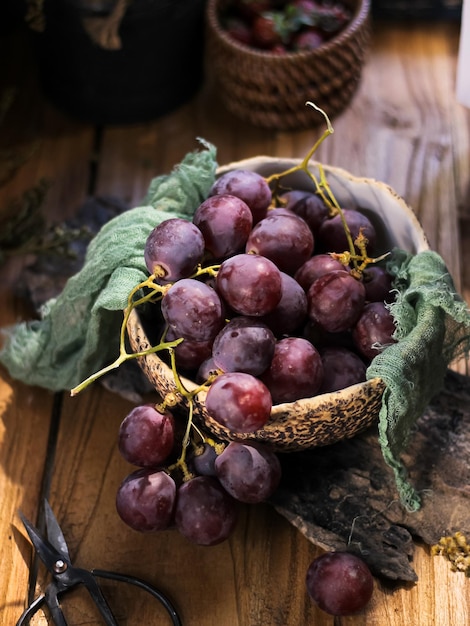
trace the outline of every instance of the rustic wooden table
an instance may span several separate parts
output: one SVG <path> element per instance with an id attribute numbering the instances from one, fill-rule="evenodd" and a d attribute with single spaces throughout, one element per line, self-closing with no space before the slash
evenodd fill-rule
<path id="1" fill-rule="evenodd" d="M 0 369 L 0 490 L 2 502 L 0 513 L 0 611 L 2 624 L 14 624 L 26 604 L 32 551 L 17 514 L 20 508 L 29 519 L 36 519 L 41 490 L 45 490 L 68 539 L 74 561 L 80 566 L 105 568 L 135 574 L 165 590 L 177 605 L 185 626 L 302 626 L 306 625 L 465 626 L 470 623 L 470 584 L 463 574 L 452 573 L 446 559 L 430 556 L 429 549 L 418 544 L 413 562 L 420 579 L 416 584 L 392 590 L 378 582 L 370 607 L 359 616 L 335 619 L 319 611 L 306 596 L 304 580 L 308 564 L 321 552 L 268 506 L 243 507 L 234 537 L 214 548 L 195 547 L 171 531 L 152 536 L 140 535 L 126 528 L 115 514 L 114 499 L 117 486 L 130 469 L 117 453 L 115 433 L 132 404 L 98 385 L 75 398 L 64 397 L 59 419 L 53 416 L 55 397 L 48 391 L 17 382 Z M 335 134 L 322 144 L 317 159 L 389 183 L 416 211 L 433 247 L 444 257 L 461 291 L 470 297 L 470 112 L 458 104 L 454 95 L 459 24 L 392 25 L 375 23 L 372 46 L 358 93 L 347 111 L 334 120 Z M 89 194 L 113 195 L 135 206 L 142 197 L 152 176 L 168 172 L 187 152 L 197 148 L 196 137 L 203 137 L 217 146 L 219 163 L 260 154 L 302 157 L 318 137 L 318 130 L 279 132 L 250 128 L 230 116 L 220 107 L 209 85 L 191 102 L 161 120 L 139 125 L 98 129 L 62 114 L 45 101 L 38 89 L 34 65 L 23 37 L 4 36 L 1 41 L 1 86 L 15 86 L 18 96 L 8 123 L 2 127 L 2 143 L 36 147 L 27 162 L 0 191 L 1 209 L 43 177 L 53 181 L 43 208 L 52 220 L 72 215 Z M 30 308 L 16 295 L 15 286 L 26 258 L 9 260 L 0 267 L 0 326 L 30 317 Z M 169 619 L 159 605 L 139 593 L 110 591 L 123 624 L 167 624 Z M 100 623 L 80 594 L 69 601 L 75 625 Z M 36 617 L 34 624 L 48 623 L 45 617 Z M 37 588 L 45 584 L 41 569 Z"/>

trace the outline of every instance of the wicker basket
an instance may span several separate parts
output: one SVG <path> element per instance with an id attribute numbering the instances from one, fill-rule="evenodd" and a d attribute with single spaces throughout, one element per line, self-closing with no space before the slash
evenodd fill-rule
<path id="1" fill-rule="evenodd" d="M 196 396 L 195 409 L 195 419 L 205 428 L 222 440 L 242 440 L 268 443 L 277 451 L 288 452 L 328 445 L 353 436 L 376 421 L 379 413 L 384 386 L 380 379 L 376 378 L 339 391 L 274 406 L 270 418 L 264 428 L 249 434 L 235 434 L 219 424 L 208 415 L 204 405 L 205 393 L 200 393 Z M 333 192 L 342 206 L 360 207 L 374 223 L 384 252 L 395 246 L 417 253 L 428 248 L 428 243 L 420 225 L 413 212 L 387 185 L 373 180 L 354 177 L 344 170 L 325 166 L 327 177 Z M 176 390 L 172 371 L 158 355 L 154 353 L 139 359 L 139 363 L 147 377 L 162 397 Z M 257 157 L 235 163 L 220 169 L 219 173 L 236 168 L 251 169 L 267 176 L 275 172 L 284 171 L 298 162 L 292 159 L 274 159 L 266 157 Z M 136 352 L 147 349 L 151 344 L 137 312 L 133 310 L 129 320 L 128 333 L 132 349 Z M 294 188 L 312 190 L 312 184 L 306 176 L 298 172 L 284 182 Z M 191 392 L 197 385 L 192 381 L 182 377 L 183 384 Z"/>
<path id="2" fill-rule="evenodd" d="M 332 118 L 343 110 L 350 102 L 358 86 L 370 39 L 369 22 L 370 0 L 349 0 L 348 4 L 353 11 L 353 17 L 349 25 L 338 35 L 315 50 L 294 52 L 282 55 L 255 50 L 234 40 L 221 27 L 217 16 L 224 0 L 208 0 L 206 15 L 207 19 L 207 69 L 213 76 L 216 88 L 225 107 L 236 116 L 256 126 L 272 129 L 291 130 L 312 127 L 324 121 L 311 107 L 306 106 L 306 101 L 312 101 Z"/>

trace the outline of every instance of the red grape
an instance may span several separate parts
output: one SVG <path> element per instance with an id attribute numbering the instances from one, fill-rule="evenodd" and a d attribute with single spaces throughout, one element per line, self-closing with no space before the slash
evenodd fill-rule
<path id="1" fill-rule="evenodd" d="M 175 360 L 177 367 L 186 370 L 197 370 L 202 363 L 211 356 L 213 343 L 212 339 L 204 341 L 196 341 L 189 339 L 185 339 L 174 348 Z M 165 340 L 170 341 L 178 339 L 178 334 L 170 328 L 166 331 Z"/>
<path id="2" fill-rule="evenodd" d="M 241 316 L 233 318 L 219 333 L 215 338 L 212 349 L 212 355 L 216 366 L 225 372 L 243 372 L 257 376 L 268 368 L 274 351 L 275 343 L 275 337 L 271 330 L 263 323 L 255 319 Z"/>
<path id="3" fill-rule="evenodd" d="M 207 198 L 197 209 L 193 217 L 193 223 L 199 228 L 203 235 L 206 248 L 216 260 L 227 257 L 243 250 L 252 227 L 253 220 L 251 212 L 247 204 L 236 196 L 225 194 L 214 196 Z"/>
<path id="4" fill-rule="evenodd" d="M 239 501 L 247 503 L 258 503 L 266 500 L 275 490 L 279 484 L 281 476 L 281 468 L 279 460 L 275 453 L 269 448 L 258 443 L 244 443 L 232 441 L 216 459 L 215 466 L 217 477 L 226 491 Z"/>
<path id="5" fill-rule="evenodd" d="M 216 284 L 216 289 L 228 305 L 236 312 L 242 315 L 253 316 L 261 316 L 267 314 L 275 308 L 281 299 L 282 293 L 282 282 L 280 272 L 274 263 L 263 256 L 252 254 L 238 254 L 224 261 L 221 265 L 217 275 Z"/>
<path id="6" fill-rule="evenodd" d="M 281 271 L 293 275 L 298 268 L 310 257 L 313 251 L 314 242 L 312 233 L 305 221 L 286 209 L 275 209 L 268 212 L 268 215 L 254 226 L 249 236 L 244 250 L 248 253 L 261 255 L 272 260 Z"/>
<path id="7" fill-rule="evenodd" d="M 164 283 L 173 282 L 191 275 L 202 260 L 204 251 L 204 239 L 201 232 L 192 222 L 179 218 L 171 218 L 162 222 L 152 230 L 146 241 L 144 252 L 145 263 L 150 273 L 157 273 L 157 282 Z"/>
<path id="8" fill-rule="evenodd" d="M 329 347 L 321 350 L 321 355 L 323 366 L 323 381 L 320 392 L 327 393 L 339 390 L 366 380 L 366 365 L 359 356 L 350 350 L 344 347 Z"/>
<path id="9" fill-rule="evenodd" d="M 323 367 L 320 355 L 314 346 L 306 339 L 294 337 L 288 337 L 278 341 L 269 369 L 263 374 L 261 378 L 270 391 L 274 404 L 293 402 L 299 399 L 316 395 L 320 388 L 323 378 Z"/>
<path id="10" fill-rule="evenodd" d="M 372 597 L 374 585 L 372 576 L 368 567 L 362 559 L 350 553 L 344 552 L 332 552 L 323 554 L 312 562 L 307 571 L 306 584 L 309 595 L 322 610 L 332 615 L 343 616 L 354 614 L 364 609 Z"/>
<path id="11" fill-rule="evenodd" d="M 209 196 L 224 194 L 231 194 L 243 200 L 249 207 L 253 216 L 253 223 L 256 223 L 265 216 L 272 199 L 271 189 L 263 176 L 256 172 L 250 170 L 240 169 L 235 169 L 227 172 L 221 175 L 214 183 L 209 193 Z"/>
<path id="12" fill-rule="evenodd" d="M 163 298 L 161 304 L 161 310 L 165 320 L 176 336 L 196 341 L 205 341 L 213 339 L 222 327 L 224 318 L 223 307 L 219 295 L 215 290 L 204 283 L 195 279 L 187 278 L 178 281 L 172 285 Z"/>
<path id="13" fill-rule="evenodd" d="M 147 404 L 133 408 L 120 425 L 118 436 L 118 448 L 121 454 L 129 463 L 142 467 L 155 467 L 161 465 L 168 457 L 172 451 L 174 443 L 174 420 L 172 415 L 169 411 L 159 412 L 154 405 Z"/>
<path id="14" fill-rule="evenodd" d="M 272 406 L 272 400 L 269 390 L 260 380 L 249 374 L 236 372 L 223 374 L 216 378 L 209 388 L 205 401 L 207 412 L 213 419 L 234 432 L 245 433 L 253 432 L 263 427 L 270 417 Z"/>
<path id="15" fill-rule="evenodd" d="M 395 342 L 393 335 L 396 329 L 393 318 L 389 310 L 383 302 L 373 302 L 366 305 L 352 332 L 353 341 L 357 349 L 362 355 L 368 359 L 372 359 L 379 354 L 386 346 Z"/>
<path id="16" fill-rule="evenodd" d="M 323 221 L 318 232 L 318 238 L 322 245 L 322 249 L 327 252 L 335 252 L 339 253 L 350 250 L 340 213 L 333 217 Z M 377 238 L 375 228 L 371 222 L 364 214 L 359 211 L 351 209 L 343 209 L 343 215 L 351 233 L 353 242 L 357 237 L 361 229 L 368 242 L 367 249 L 370 254 L 375 250 Z"/>
<path id="17" fill-rule="evenodd" d="M 329 254 L 316 254 L 306 261 L 296 272 L 294 276 L 295 279 L 306 292 L 315 280 L 321 276 L 335 270 L 345 270 L 345 268 L 339 261 Z"/>
<path id="18" fill-rule="evenodd" d="M 116 497 L 116 508 L 119 515 L 126 524 L 135 530 L 142 532 L 149 532 L 163 530 L 169 527 L 172 522 L 176 493 L 176 486 L 173 478 L 163 470 L 139 469 L 125 478 L 118 489 Z"/>
<path id="19" fill-rule="evenodd" d="M 389 303 L 393 301 L 394 295 L 392 291 L 392 277 L 383 267 L 375 265 L 369 265 L 363 272 L 363 283 L 365 288 L 367 301 L 380 301 Z"/>
<path id="20" fill-rule="evenodd" d="M 209 476 L 197 476 L 182 484 L 178 489 L 175 513 L 175 524 L 180 533 L 189 540 L 199 545 L 210 546 L 218 544 L 228 538 L 236 523 L 236 509 L 234 500 L 222 487 L 216 478 Z"/>
<path id="21" fill-rule="evenodd" d="M 364 306 L 365 298 L 365 290 L 363 284 L 346 271 L 342 270 L 335 270 L 316 279 L 307 292 L 309 317 L 323 329 L 329 332 L 339 332 L 348 330 L 357 322 Z"/>
<path id="22" fill-rule="evenodd" d="M 314 193 L 309 193 L 298 200 L 291 208 L 294 213 L 304 219 L 315 237 L 317 236 L 321 225 L 325 219 L 329 218 L 329 209 L 320 196 Z"/>
<path id="23" fill-rule="evenodd" d="M 305 292 L 296 280 L 288 274 L 281 272 L 282 290 L 281 299 L 278 304 L 271 312 L 259 319 L 268 326 L 276 336 L 291 334 L 295 333 L 303 324 L 307 317 L 307 298 Z"/>

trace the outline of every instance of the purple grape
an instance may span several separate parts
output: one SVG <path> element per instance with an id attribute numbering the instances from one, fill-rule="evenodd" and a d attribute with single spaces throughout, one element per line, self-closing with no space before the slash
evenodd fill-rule
<path id="1" fill-rule="evenodd" d="M 258 430 L 264 426 L 270 417 L 272 405 L 272 400 L 269 390 L 260 380 L 249 374 L 237 372 L 223 374 L 216 378 L 209 388 L 205 402 L 207 412 L 213 419 L 233 432 L 248 433 Z"/>
<path id="2" fill-rule="evenodd" d="M 174 348 L 175 360 L 177 367 L 184 370 L 197 370 L 202 363 L 211 356 L 212 350 L 213 340 L 211 339 L 204 341 L 196 341 L 189 339 L 185 339 Z M 173 330 L 169 328 L 166 333 L 165 338 L 166 341 L 172 341 L 180 338 Z"/>
<path id="3" fill-rule="evenodd" d="M 365 290 L 362 283 L 344 270 L 336 270 L 322 276 L 313 283 L 307 292 L 309 316 L 311 320 L 318 324 L 321 328 L 329 332 L 338 332 L 345 331 L 354 326 L 362 311 L 365 300 Z"/>
<path id="4" fill-rule="evenodd" d="M 116 497 L 116 508 L 119 515 L 126 524 L 135 530 L 142 532 L 150 532 L 164 530 L 169 527 L 172 522 L 176 495 L 176 486 L 172 477 L 162 470 L 139 469 L 125 478 L 118 489 Z"/>
<path id="5" fill-rule="evenodd" d="M 236 508 L 234 499 L 223 489 L 218 480 L 210 476 L 199 476 L 189 480 L 181 485 L 178 490 L 175 512 L 175 524 L 180 533 L 189 540 L 199 545 L 212 546 L 222 542 L 229 537 L 236 524 Z"/>
<path id="6" fill-rule="evenodd" d="M 279 460 L 275 453 L 269 448 L 258 443 L 244 443 L 232 441 L 217 458 L 215 462 L 215 468 L 217 476 L 225 490 L 236 499 L 245 503 L 257 503 L 267 500 L 274 492 L 278 486 L 281 478 L 281 468 Z"/>
<path id="7" fill-rule="evenodd" d="M 318 239 L 321 243 L 321 251 L 341 253 L 345 251 L 350 251 L 341 217 L 338 213 L 334 217 L 324 220 L 320 227 L 318 234 Z M 368 240 L 367 250 L 370 255 L 376 249 L 377 237 L 375 228 L 371 222 L 364 214 L 359 211 L 351 209 L 343 209 L 344 217 L 351 233 L 353 243 L 362 229 L 364 235 Z"/>
<path id="8" fill-rule="evenodd" d="M 394 293 L 391 291 L 392 287 L 392 277 L 383 267 L 375 265 L 369 265 L 363 272 L 363 282 L 366 294 L 366 300 L 370 302 L 377 301 L 391 303 L 394 299 Z"/>
<path id="9" fill-rule="evenodd" d="M 266 214 L 267 210 L 271 203 L 272 199 L 272 194 L 269 186 L 265 179 L 259 174 L 253 171 L 242 169 L 236 169 L 225 173 L 218 178 L 213 185 L 209 193 L 209 196 L 225 194 L 233 195 L 243 200 L 249 207 L 252 213 L 254 224 L 261 220 Z"/>
<path id="10" fill-rule="evenodd" d="M 238 254 L 224 261 L 221 265 L 217 275 L 216 288 L 226 303 L 236 312 L 242 315 L 253 316 L 260 316 L 265 315 L 274 309 L 280 301 L 282 294 L 282 281 L 280 271 L 273 262 L 263 256 L 252 254 Z"/>
<path id="11" fill-rule="evenodd" d="M 371 360 L 385 348 L 396 341 L 393 337 L 396 327 L 392 316 L 389 310 L 383 302 L 373 302 L 366 305 L 352 332 L 353 341 L 359 353 L 366 358 Z"/>
<path id="12" fill-rule="evenodd" d="M 344 552 L 330 552 L 322 555 L 313 561 L 308 568 L 306 579 L 307 592 L 320 609 L 331 615 L 338 616 L 352 615 L 364 609 L 372 597 L 374 586 L 373 578 L 368 567 L 362 559 L 350 553 Z"/>
<path id="13" fill-rule="evenodd" d="M 140 467 L 155 467 L 161 465 L 168 457 L 172 451 L 174 443 L 174 420 L 172 415 L 169 411 L 159 412 L 152 403 L 133 408 L 122 422 L 119 429 L 118 438 L 118 448 L 125 461 Z"/>
<path id="14" fill-rule="evenodd" d="M 268 368 L 273 354 L 276 340 L 272 331 L 262 322 L 252 318 L 242 316 L 233 318 L 219 333 L 213 341 L 212 354 L 216 366 L 225 372 L 244 372 L 257 377 Z"/>
<path id="15" fill-rule="evenodd" d="M 277 336 L 293 334 L 303 325 L 307 317 L 307 298 L 305 292 L 296 280 L 288 274 L 281 272 L 282 290 L 281 300 L 278 304 L 271 312 L 259 319 L 268 326 L 273 332 Z"/>
<path id="16" fill-rule="evenodd" d="M 333 392 L 364 381 L 366 380 L 366 365 L 359 356 L 347 348 L 341 347 L 328 347 L 321 351 L 323 367 L 323 382 L 320 391 L 323 393 Z"/>
<path id="17" fill-rule="evenodd" d="M 144 252 L 144 257 L 146 265 L 150 274 L 156 273 L 156 281 L 162 284 L 173 282 L 191 275 L 202 261 L 204 252 L 204 239 L 202 233 L 192 222 L 179 218 L 171 218 L 161 223 L 153 229 L 146 241 Z"/>
<path id="18" fill-rule="evenodd" d="M 207 443 L 205 443 L 191 456 L 191 465 L 197 475 L 216 476 L 215 467 L 215 461 L 217 457 L 217 453 L 214 448 L 214 447 Z"/>
<path id="19" fill-rule="evenodd" d="M 339 261 L 329 254 L 316 254 L 307 260 L 296 272 L 294 276 L 295 279 L 301 286 L 306 293 L 316 279 L 334 270 L 345 270 L 345 268 Z"/>
<path id="20" fill-rule="evenodd" d="M 279 341 L 276 345 L 270 367 L 261 378 L 271 392 L 273 403 L 278 404 L 286 402 L 293 402 L 301 398 L 312 397 L 319 391 L 323 378 L 323 367 L 321 358 L 319 353 L 313 345 L 305 339 L 296 337 L 288 337 Z"/>
<path id="21" fill-rule="evenodd" d="M 268 212 L 268 215 L 254 226 L 246 242 L 245 251 L 248 253 L 261 255 L 273 261 L 280 270 L 292 276 L 296 271 L 311 255 L 313 251 L 314 242 L 312 233 L 305 221 L 286 209 L 275 209 Z"/>
<path id="22" fill-rule="evenodd" d="M 225 194 L 214 196 L 207 198 L 197 209 L 193 217 L 193 223 L 199 228 L 203 235 L 206 248 L 216 260 L 230 256 L 243 250 L 252 227 L 253 221 L 252 214 L 247 204 L 236 196 Z"/>
<path id="23" fill-rule="evenodd" d="M 203 384 L 208 380 L 210 376 L 217 372 L 220 368 L 216 365 L 212 355 L 211 355 L 201 363 L 195 376 L 195 382 L 199 384 Z"/>
<path id="24" fill-rule="evenodd" d="M 292 210 L 295 205 L 302 199 L 311 194 L 309 192 L 304 190 L 292 189 L 283 193 L 280 197 L 280 204 L 288 210 Z"/>
<path id="25" fill-rule="evenodd" d="M 195 279 L 188 278 L 180 280 L 173 284 L 164 296 L 161 303 L 162 314 L 169 327 L 173 330 L 175 336 L 200 342 L 213 339 L 222 327 L 224 319 L 224 313 L 222 303 L 218 294 L 215 290 L 204 283 Z"/>
<path id="26" fill-rule="evenodd" d="M 323 221 L 329 218 L 329 209 L 320 196 L 314 193 L 310 193 L 304 196 L 296 203 L 294 203 L 291 209 L 295 214 L 304 219 L 312 232 L 315 239 L 318 234 Z"/>

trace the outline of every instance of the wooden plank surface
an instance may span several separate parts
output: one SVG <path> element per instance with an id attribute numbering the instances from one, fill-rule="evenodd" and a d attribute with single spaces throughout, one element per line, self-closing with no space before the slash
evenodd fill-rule
<path id="1" fill-rule="evenodd" d="M 17 515 L 18 508 L 34 520 L 48 457 L 53 463 L 49 498 L 70 544 L 71 554 L 77 565 L 111 569 L 136 575 L 167 591 L 179 609 L 185 626 L 296 626 L 300 625 L 465 626 L 470 622 L 470 582 L 462 575 L 452 573 L 445 559 L 430 557 L 428 548 L 417 546 L 414 563 L 420 581 L 415 585 L 392 590 L 377 582 L 373 601 L 361 616 L 334 619 L 318 610 L 305 595 L 304 579 L 308 563 L 321 552 L 268 506 L 242 507 L 236 533 L 226 542 L 210 549 L 193 546 L 171 531 L 155 535 L 140 535 L 124 527 L 113 509 L 116 487 L 130 469 L 116 450 L 117 427 L 132 405 L 98 385 L 75 398 L 64 397 L 54 457 L 47 448 L 53 401 L 52 393 L 16 382 L 2 369 L 0 373 L 0 487 L 2 498 L 0 525 L 3 547 L 0 559 L 0 613 L 4 624 L 14 624 L 26 601 L 31 552 Z M 465 295 L 470 295 L 469 259 L 470 115 L 453 97 L 459 26 L 452 24 L 402 26 L 376 23 L 372 47 L 359 90 L 349 109 L 334 121 L 335 133 L 320 148 L 317 159 L 391 184 L 417 212 L 433 247 L 441 253 Z M 97 150 L 95 129 L 58 112 L 41 98 L 33 73 L 14 74 L 11 60 L 1 85 L 21 75 L 22 103 L 16 120 L 8 129 L 8 140 L 24 140 L 26 118 L 31 137 L 39 141 L 39 147 L 8 187 L 0 189 L 0 205 L 45 175 L 55 180 L 45 208 L 51 218 L 73 213 L 89 192 L 90 162 L 98 161 L 93 193 L 118 196 L 133 206 L 139 203 L 152 176 L 168 172 L 189 151 L 197 147 L 196 137 L 203 137 L 217 146 L 220 164 L 259 154 L 302 157 L 318 137 L 318 129 L 288 133 L 267 131 L 247 126 L 224 111 L 210 82 L 192 102 L 159 120 L 141 125 L 103 128 Z M 141 593 L 113 587 L 109 590 L 123 624 L 170 623 L 158 604 Z M 32 314 L 14 294 L 22 262 L 11 261 L 0 267 L 0 326 Z M 81 594 L 68 601 L 74 624 L 100 624 Z M 34 624 L 47 624 L 45 617 L 37 617 Z M 32 118 L 26 116 L 35 102 Z M 39 587 L 45 582 L 41 573 Z"/>

